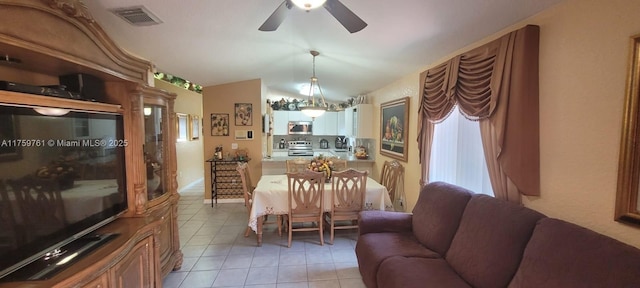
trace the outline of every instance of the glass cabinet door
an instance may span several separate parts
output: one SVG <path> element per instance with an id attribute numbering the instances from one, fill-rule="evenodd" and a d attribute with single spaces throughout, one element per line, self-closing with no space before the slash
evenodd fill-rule
<path id="1" fill-rule="evenodd" d="M 167 123 L 166 108 L 162 106 L 145 104 L 143 109 L 145 138 L 144 145 L 144 158 L 146 170 L 146 177 L 148 200 L 151 200 L 163 195 L 166 190 L 166 178 L 164 168 L 164 153 L 165 149 L 163 140 L 166 135 L 162 134 Z"/>

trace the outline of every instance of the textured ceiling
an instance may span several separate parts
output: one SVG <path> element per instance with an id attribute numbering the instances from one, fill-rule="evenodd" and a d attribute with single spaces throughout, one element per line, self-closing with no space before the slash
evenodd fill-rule
<path id="1" fill-rule="evenodd" d="M 375 90 L 425 66 L 452 52 L 526 18 L 557 3 L 562 0 L 408 0 L 394 1 L 372 0 L 344 0 L 340 1 L 369 24 L 362 31 L 351 34 L 323 8 L 305 12 L 294 7 L 279 28 L 273 32 L 262 32 L 257 29 L 283 1 L 279 0 L 90 0 L 85 2 L 92 14 L 108 34 L 125 50 L 153 62 L 159 71 L 179 76 L 204 86 L 214 85 L 260 78 L 270 90 L 294 94 L 311 76 L 312 58 L 308 50 L 317 50 L 322 54 L 316 58 L 316 73 L 326 98 L 338 101 Z M 151 26 L 133 26 L 111 13 L 108 9 L 143 5 L 162 20 L 162 24 Z"/>

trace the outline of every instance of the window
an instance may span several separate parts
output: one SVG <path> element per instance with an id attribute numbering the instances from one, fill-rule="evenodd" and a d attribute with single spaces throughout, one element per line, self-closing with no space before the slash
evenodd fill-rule
<path id="1" fill-rule="evenodd" d="M 493 196 L 493 192 L 485 161 L 480 132 L 479 123 L 475 121 L 470 121 L 463 116 L 456 107 L 444 121 L 435 125 L 434 135 L 432 147 L 429 171 L 429 182 L 442 181 L 464 187 L 472 191 Z"/>

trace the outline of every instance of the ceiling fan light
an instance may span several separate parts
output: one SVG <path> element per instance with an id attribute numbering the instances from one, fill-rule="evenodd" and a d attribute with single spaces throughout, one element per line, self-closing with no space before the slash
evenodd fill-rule
<path id="1" fill-rule="evenodd" d="M 292 0 L 293 4 L 297 6 L 302 9 L 309 10 L 314 9 L 323 5 L 326 1 L 327 0 Z"/>

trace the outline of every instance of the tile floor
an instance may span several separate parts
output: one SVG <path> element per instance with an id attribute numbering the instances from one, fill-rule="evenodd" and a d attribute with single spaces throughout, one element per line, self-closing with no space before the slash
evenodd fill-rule
<path id="1" fill-rule="evenodd" d="M 218 204 L 213 208 L 208 204 L 203 204 L 204 187 L 200 184 L 184 190 L 179 201 L 178 216 L 180 239 L 184 259 L 181 270 L 172 272 L 163 280 L 163 287 L 171 288 L 224 287 L 270 287 L 274 288 L 297 287 L 339 287 L 348 288 L 365 287 L 361 279 L 354 250 L 357 233 L 353 230 L 337 231 L 333 246 L 325 242 L 324 246 L 320 246 L 317 232 L 294 232 L 292 247 L 287 249 L 287 234 L 279 237 L 273 225 L 265 226 L 262 247 L 256 247 L 256 236 L 253 232 L 245 239 L 244 234 L 247 225 L 247 213 L 243 204 L 237 203 Z M 329 233 L 325 230 L 325 241 L 329 239 Z"/>

